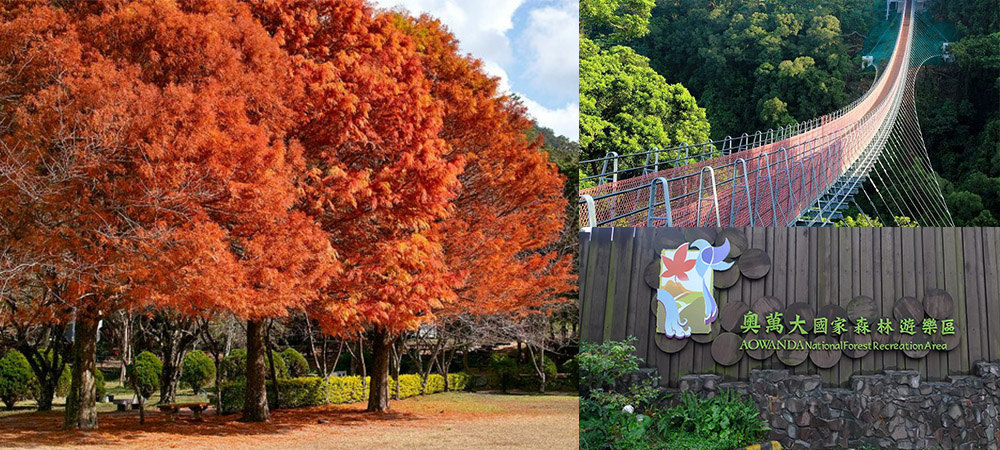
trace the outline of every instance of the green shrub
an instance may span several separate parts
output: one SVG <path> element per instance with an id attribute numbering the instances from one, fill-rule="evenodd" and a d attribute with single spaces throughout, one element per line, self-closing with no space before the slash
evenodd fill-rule
<path id="1" fill-rule="evenodd" d="M 547 356 L 544 356 L 543 363 L 543 368 L 547 379 L 555 378 L 558 373 L 557 367 L 555 363 L 552 359 Z"/>
<path id="2" fill-rule="evenodd" d="M 701 398 L 689 392 L 683 394 L 679 405 L 658 415 L 657 430 L 662 438 L 667 442 L 669 448 L 672 440 L 698 438 L 714 442 L 715 448 L 724 449 L 739 447 L 757 442 L 763 437 L 767 429 L 766 422 L 760 419 L 759 412 L 751 400 L 741 398 L 733 392 L 723 390 L 721 395 L 714 398 Z"/>
<path id="3" fill-rule="evenodd" d="M 96 399 L 102 399 L 106 394 L 105 378 L 104 374 L 100 369 L 96 369 L 94 373 L 95 379 Z"/>
<path id="4" fill-rule="evenodd" d="M 130 379 L 138 389 L 138 394 L 147 400 L 158 390 L 162 369 L 162 361 L 154 354 L 148 351 L 144 351 L 137 355 L 130 366 L 128 372 Z"/>
<path id="5" fill-rule="evenodd" d="M 221 362 L 221 369 L 223 373 L 223 379 L 230 382 L 245 381 L 246 351 L 242 349 L 233 349 Z"/>
<path id="6" fill-rule="evenodd" d="M 12 410 L 16 402 L 29 397 L 32 391 L 35 380 L 34 375 L 26 358 L 19 352 L 15 350 L 9 350 L 0 361 L 0 398 L 8 410 Z"/>
<path id="7" fill-rule="evenodd" d="M 69 393 L 71 387 L 72 379 L 72 369 L 67 363 L 64 367 L 57 384 L 56 392 L 56 396 L 61 397 L 67 397 Z"/>
<path id="8" fill-rule="evenodd" d="M 495 353 L 490 357 L 489 369 L 492 374 L 497 377 L 502 390 L 505 392 L 513 385 L 518 373 L 518 367 L 516 361 L 508 355 L 501 353 Z"/>
<path id="9" fill-rule="evenodd" d="M 599 344 L 587 343 L 582 344 L 580 352 L 577 357 L 580 368 L 580 382 L 589 397 L 612 410 L 619 410 L 628 405 L 641 411 L 656 404 L 661 395 L 658 386 L 658 378 L 650 378 L 646 382 L 631 384 L 627 392 L 622 393 L 615 390 L 617 380 L 623 377 L 637 372 L 641 360 L 636 356 L 635 337 L 630 337 L 623 341 L 607 341 Z"/>
<path id="10" fill-rule="evenodd" d="M 310 371 L 310 367 L 308 362 L 302 354 L 293 348 L 290 347 L 281 352 L 281 358 L 287 367 L 289 376 L 293 378 L 306 376 Z"/>
<path id="11" fill-rule="evenodd" d="M 233 382 L 245 382 L 246 378 L 247 352 L 242 349 L 234 349 L 222 362 L 223 372 L 223 376 L 226 381 Z M 272 352 L 276 372 L 279 379 L 289 378 L 289 372 L 284 360 L 279 352 Z M 265 354 L 264 363 L 265 376 L 270 379 L 270 366 L 269 361 Z"/>
<path id="12" fill-rule="evenodd" d="M 580 374 L 580 368 L 576 357 L 573 357 L 563 363 L 562 368 L 563 373 L 569 374 L 570 378 L 576 382 L 579 380 Z"/>
<path id="13" fill-rule="evenodd" d="M 213 360 L 203 352 L 199 350 L 194 350 L 185 355 L 182 365 L 182 370 L 181 381 L 191 387 L 194 391 L 197 396 L 203 387 L 210 384 L 215 379 L 216 373 L 216 368 Z"/>
<path id="14" fill-rule="evenodd" d="M 330 404 L 340 404 L 366 401 L 368 392 L 360 377 L 355 376 L 347 377 L 331 377 L 325 380 L 320 377 L 303 377 L 286 379 L 279 382 L 280 403 L 283 408 L 292 408 Z M 222 385 L 221 389 L 223 413 L 227 414 L 241 411 L 244 403 L 245 382 L 230 382 Z M 400 375 L 400 397 L 404 398 L 419 395 L 421 380 L 419 374 Z M 465 390 L 472 377 L 464 373 L 449 374 L 449 385 L 452 390 Z M 444 380 L 441 375 L 433 374 L 428 379 L 428 393 L 442 392 L 444 388 Z M 272 384 L 266 381 L 269 405 L 273 407 L 274 391 Z M 395 388 L 394 380 L 390 377 L 390 393 Z"/>

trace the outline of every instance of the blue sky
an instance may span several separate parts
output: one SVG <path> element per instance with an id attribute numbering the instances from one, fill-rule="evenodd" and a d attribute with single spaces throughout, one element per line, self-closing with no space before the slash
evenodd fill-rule
<path id="1" fill-rule="evenodd" d="M 383 8 L 403 8 L 415 15 L 427 13 L 440 18 L 460 41 L 461 50 L 483 60 L 485 68 L 490 74 L 501 78 L 501 89 L 518 94 L 538 123 L 574 140 L 578 139 L 578 0 L 370 0 L 375 6 Z"/>

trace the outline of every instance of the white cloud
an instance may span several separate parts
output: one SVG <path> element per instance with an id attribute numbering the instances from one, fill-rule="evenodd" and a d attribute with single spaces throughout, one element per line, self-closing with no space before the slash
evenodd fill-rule
<path id="1" fill-rule="evenodd" d="M 531 10 L 528 25 L 519 38 L 531 54 L 531 62 L 527 70 L 533 85 L 543 89 L 574 93 L 578 92 L 579 72 L 578 57 L 579 49 L 577 28 L 570 25 L 578 23 L 579 14 L 576 5 L 564 5 L 560 8 L 548 7 Z M 574 87 L 571 91 L 570 86 Z"/>
<path id="2" fill-rule="evenodd" d="M 518 93 L 530 114 L 538 123 L 574 140 L 578 138 L 578 39 L 577 35 L 578 9 L 576 0 L 563 0 L 543 3 L 535 0 L 370 0 L 377 8 L 402 8 L 414 15 L 426 13 L 440 19 L 457 38 L 461 50 L 483 61 L 483 68 L 487 73 L 500 79 L 499 91 Z M 519 21 L 515 30 L 515 13 L 523 6 L 530 9 L 524 22 Z M 525 91 L 532 88 L 532 97 L 542 100 L 544 104 L 526 97 Z M 559 106 L 554 104 L 566 99 L 572 99 Z"/>
<path id="3" fill-rule="evenodd" d="M 465 1 L 461 0 L 374 0 L 374 5 L 385 8 L 402 7 L 415 15 L 426 13 L 440 19 L 458 39 L 461 50 L 484 60 L 489 60 L 504 64 L 511 62 L 514 57 L 510 41 L 505 34 L 514 27 L 513 20 L 514 13 L 526 0 Z"/>
<path id="4" fill-rule="evenodd" d="M 548 108 L 528 98 L 522 96 L 521 99 L 528 110 L 529 114 L 541 125 L 553 129 L 557 135 L 562 135 L 572 140 L 578 140 L 579 132 L 579 104 L 575 101 L 568 103 L 562 107 L 555 109 Z"/>

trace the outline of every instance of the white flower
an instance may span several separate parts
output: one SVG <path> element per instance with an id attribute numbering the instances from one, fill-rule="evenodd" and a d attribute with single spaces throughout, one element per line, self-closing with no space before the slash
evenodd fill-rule
<path id="1" fill-rule="evenodd" d="M 638 415 L 637 418 L 637 422 L 642 423 L 646 416 L 642 415 Z"/>
<path id="2" fill-rule="evenodd" d="M 623 409 L 622 411 L 625 413 L 632 414 L 634 413 L 634 409 L 632 405 L 626 405 Z"/>

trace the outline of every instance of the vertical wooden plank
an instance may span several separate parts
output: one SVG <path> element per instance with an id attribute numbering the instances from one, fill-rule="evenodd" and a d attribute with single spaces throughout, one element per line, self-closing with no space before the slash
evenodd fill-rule
<path id="1" fill-rule="evenodd" d="M 582 282 L 580 292 L 580 311 L 579 324 L 581 340 L 587 342 L 594 342 L 590 331 L 586 325 L 590 319 L 591 313 L 594 307 L 594 302 L 593 293 L 595 281 L 597 277 L 592 275 L 596 269 L 596 252 L 597 243 L 592 232 L 588 232 L 586 241 L 581 240 L 581 268 Z M 581 233 L 581 238 L 584 234 L 585 233 Z"/>
<path id="2" fill-rule="evenodd" d="M 812 241 L 809 245 L 817 251 L 818 261 L 810 276 L 812 280 L 815 276 L 816 287 L 817 311 L 828 304 L 833 303 L 835 284 L 833 273 L 837 270 L 836 258 L 838 254 L 835 250 L 836 243 L 834 229 L 830 228 L 822 228 L 815 231 L 815 247 Z M 839 384 L 838 370 L 836 364 L 833 368 L 817 369 L 824 384 L 831 385 Z"/>
<path id="3" fill-rule="evenodd" d="M 633 244 L 635 228 L 613 228 L 614 256 L 615 265 L 612 274 L 614 278 L 614 287 L 612 291 L 612 296 L 609 300 L 610 305 L 605 318 L 604 335 L 615 341 L 620 341 L 626 339 L 627 316 L 630 294 L 632 272 L 642 272 L 646 266 L 633 266 Z"/>
<path id="4" fill-rule="evenodd" d="M 922 298 L 918 295 L 915 281 L 915 262 L 914 237 L 915 233 L 913 228 L 900 228 L 900 236 L 902 243 L 902 250 L 901 265 L 903 296 L 913 296 L 922 302 Z M 916 364 L 916 360 L 901 353 L 899 356 L 903 357 L 902 368 L 907 369 L 917 369 Z"/>
<path id="5" fill-rule="evenodd" d="M 969 302 L 966 295 L 966 283 L 965 254 L 965 240 L 961 228 L 953 228 L 952 231 L 955 236 L 955 243 L 957 267 L 957 281 L 956 285 L 957 295 L 961 300 L 957 302 L 961 306 L 961 310 L 956 315 L 956 321 L 960 321 L 965 330 L 962 334 L 962 340 L 960 349 L 958 350 L 959 362 L 957 369 L 957 373 L 966 373 L 970 371 L 970 354 L 971 330 L 969 316 Z M 952 373 L 956 371 L 956 365 L 951 366 Z"/>
<path id="6" fill-rule="evenodd" d="M 923 281 L 924 293 L 932 289 L 938 288 L 937 275 L 939 269 L 936 263 L 935 246 L 935 229 L 929 227 L 919 228 L 921 255 L 923 263 L 923 272 L 922 277 Z M 921 374 L 925 379 L 932 380 L 941 380 L 948 374 L 942 373 L 940 361 L 941 357 L 941 352 L 937 351 L 930 351 L 924 359 L 925 361 L 926 373 Z"/>
<path id="7" fill-rule="evenodd" d="M 945 290 L 953 296 L 954 304 L 953 316 L 958 327 L 958 332 L 960 341 L 957 349 L 948 352 L 947 359 L 949 371 L 961 368 L 962 352 L 967 351 L 967 340 L 965 336 L 968 330 L 965 324 L 965 299 L 961 289 L 962 282 L 960 276 L 961 269 L 960 250 L 960 239 L 956 239 L 959 233 L 957 228 L 943 228 L 942 235 L 944 249 L 945 277 Z"/>
<path id="8" fill-rule="evenodd" d="M 984 249 L 986 292 L 985 302 L 989 326 L 987 332 L 989 336 L 989 352 L 984 359 L 991 360 L 1000 360 L 1000 330 L 996 329 L 1000 324 L 1000 250 L 998 238 L 1000 234 L 1000 228 L 982 228 L 981 231 L 984 237 L 985 244 Z"/>
<path id="9" fill-rule="evenodd" d="M 855 294 L 853 283 L 854 273 L 853 263 L 854 257 L 852 239 L 854 232 L 852 228 L 838 228 L 838 249 L 839 256 L 837 270 L 839 280 L 836 298 L 837 303 L 846 310 L 848 303 Z M 842 359 L 838 367 L 838 385 L 847 386 L 850 380 L 850 376 L 857 370 L 859 365 L 855 359 Z"/>
<path id="10" fill-rule="evenodd" d="M 922 246 L 922 228 L 912 228 L 914 244 L 914 271 L 916 278 L 915 283 L 917 290 L 917 298 L 923 302 L 924 295 L 926 291 L 924 287 L 924 279 Z M 927 361 L 926 357 L 916 359 L 916 370 L 918 370 L 923 378 L 927 378 Z M 920 328 L 919 322 L 916 327 Z"/>
<path id="11" fill-rule="evenodd" d="M 892 312 L 894 303 L 900 296 L 897 292 L 895 274 L 898 270 L 893 257 L 895 249 L 899 247 L 896 240 L 897 228 L 883 228 L 880 234 L 880 259 L 877 267 L 881 268 L 882 298 L 881 307 L 882 317 L 890 318 L 895 322 Z M 881 353 L 883 370 L 897 368 L 896 351 L 885 351 Z"/>
<path id="12" fill-rule="evenodd" d="M 635 299 L 634 304 L 636 347 L 640 357 L 644 359 L 647 367 L 655 367 L 659 351 L 652 340 L 655 335 L 655 319 L 650 306 L 655 294 L 654 289 L 647 285 L 641 272 L 637 274 L 638 280 L 632 284 L 638 286 L 633 293 Z M 653 234 L 658 229 L 652 228 L 636 228 L 633 240 L 633 254 L 636 259 L 652 258 L 654 254 L 652 248 Z M 665 373 L 660 373 L 661 381 L 665 382 L 671 374 Z"/>
<path id="13" fill-rule="evenodd" d="M 986 332 L 982 308 L 984 302 L 980 293 L 981 273 L 979 257 L 982 253 L 979 247 L 978 233 L 973 228 L 962 228 L 964 257 L 963 266 L 965 273 L 966 302 L 969 333 L 969 360 L 970 364 L 982 359 L 984 336 Z"/>
<path id="14" fill-rule="evenodd" d="M 876 292 L 876 276 L 875 272 L 876 246 L 877 240 L 874 236 L 879 232 L 880 228 L 858 228 L 860 243 L 856 251 L 860 256 L 860 270 L 856 271 L 860 274 L 860 295 L 867 296 L 873 299 L 877 306 L 880 297 Z M 882 369 L 875 363 L 878 352 L 874 351 L 870 351 L 860 360 L 860 365 L 862 372 L 872 372 Z M 869 325 L 873 334 L 877 324 L 877 319 L 875 319 Z"/>
<path id="15" fill-rule="evenodd" d="M 592 233 L 592 240 L 596 246 L 594 270 L 588 275 L 594 279 L 591 294 L 592 304 L 584 327 L 587 331 L 587 339 L 593 342 L 601 342 L 607 339 L 603 334 L 605 312 L 607 305 L 607 300 L 610 295 L 608 289 L 611 276 L 612 228 L 596 228 Z"/>

